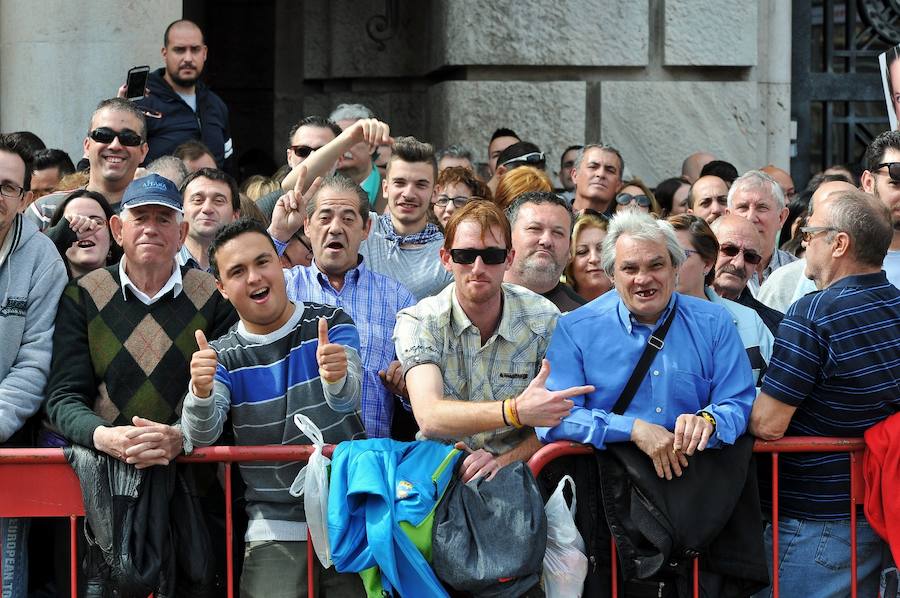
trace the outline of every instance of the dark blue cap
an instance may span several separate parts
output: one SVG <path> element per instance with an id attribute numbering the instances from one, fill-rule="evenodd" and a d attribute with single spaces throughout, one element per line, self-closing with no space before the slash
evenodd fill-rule
<path id="1" fill-rule="evenodd" d="M 183 214 L 182 195 L 172 181 L 155 173 L 135 180 L 129 184 L 123 195 L 121 206 L 123 210 L 129 208 L 144 205 L 160 205 L 171 208 Z"/>

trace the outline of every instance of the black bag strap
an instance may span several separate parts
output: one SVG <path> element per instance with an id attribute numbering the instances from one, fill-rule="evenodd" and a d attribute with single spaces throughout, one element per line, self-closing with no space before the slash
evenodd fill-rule
<path id="1" fill-rule="evenodd" d="M 677 306 L 673 304 L 669 314 L 665 321 L 651 334 L 641 357 L 613 408 L 612 412 L 618 415 L 622 415 L 628 407 L 658 351 L 664 347 L 664 339 L 674 318 Z"/>

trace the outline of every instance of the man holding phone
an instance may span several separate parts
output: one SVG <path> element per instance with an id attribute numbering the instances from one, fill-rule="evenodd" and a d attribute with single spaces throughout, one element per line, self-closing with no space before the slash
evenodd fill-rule
<path id="1" fill-rule="evenodd" d="M 134 102 L 145 114 L 147 121 L 149 151 L 146 159 L 148 163 L 163 155 L 171 155 L 179 144 L 191 139 L 199 139 L 211 149 L 219 168 L 227 170 L 227 161 L 233 153 L 227 106 L 221 99 L 199 80 L 207 57 L 207 48 L 202 30 L 194 23 L 187 20 L 178 20 L 169 25 L 164 33 L 164 45 L 161 51 L 165 66 L 150 73 L 146 83 L 150 94 Z"/>

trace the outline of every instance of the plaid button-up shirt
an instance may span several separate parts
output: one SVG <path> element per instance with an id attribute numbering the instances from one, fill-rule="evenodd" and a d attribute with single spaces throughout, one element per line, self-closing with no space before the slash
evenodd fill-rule
<path id="1" fill-rule="evenodd" d="M 417 365 L 434 363 L 442 372 L 445 399 L 465 401 L 499 401 L 522 393 L 539 370 L 559 314 L 558 309 L 548 300 L 522 287 L 503 283 L 503 305 L 501 318 L 495 333 L 482 346 L 480 332 L 465 314 L 455 295 L 455 284 L 451 284 L 437 295 L 424 299 L 415 306 L 399 312 L 394 334 L 397 356 L 406 372 Z M 532 428 L 505 427 L 452 440 L 462 440 L 474 449 L 483 448 L 495 454 L 505 453 L 535 433 Z"/>

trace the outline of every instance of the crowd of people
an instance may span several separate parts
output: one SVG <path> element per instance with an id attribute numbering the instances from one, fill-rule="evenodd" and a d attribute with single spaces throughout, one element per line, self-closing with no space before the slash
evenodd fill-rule
<path id="1" fill-rule="evenodd" d="M 772 165 L 741 173 L 724 157 L 696 151 L 685 158 L 681 173 L 653 185 L 626 169 L 626 156 L 608 142 L 569 145 L 557 163 L 509 127 L 486 132 L 487 164 L 458 143 L 439 150 L 419 139 L 398 136 L 366 106 L 341 103 L 329 116 L 301 115 L 287 133 L 286 164 L 271 176 L 235 181 L 227 106 L 199 80 L 208 51 L 198 26 L 182 19 L 165 30 L 162 68 L 151 74 L 144 99 L 105 98 L 86 119 L 84 154 L 77 162 L 25 131 L 0 136 L 0 272 L 3 349 L 0 359 L 0 442 L 3 446 L 82 447 L 143 473 L 214 442 L 246 445 L 311 443 L 292 423 L 303 412 L 322 430 L 325 443 L 377 438 L 440 441 L 461 451 L 461 481 L 489 480 L 506 464 L 527 460 L 545 443 L 564 440 L 590 444 L 602 453 L 611 446 L 634 445 L 654 475 L 664 482 L 683 477 L 706 454 L 734 446 L 747 435 L 770 440 L 786 435 L 860 437 L 898 411 L 900 399 L 900 132 L 882 132 L 866 149 L 861 177 L 840 164 L 815 175 L 804 190 L 796 189 L 789 173 Z M 849 596 L 850 483 L 847 454 L 782 455 L 779 517 L 780 589 L 787 596 Z M 323 596 L 365 595 L 359 575 L 307 569 L 305 513 L 290 491 L 302 463 L 241 464 L 246 521 L 240 587 L 242 597 L 306 596 L 306 575 L 316 575 Z M 2 519 L 2 597 L 27 597 L 29 520 Z M 893 565 L 884 534 L 859 516 L 858 595 L 874 596 Z M 102 589 L 116 581 L 108 568 L 86 568 L 87 583 Z M 222 492 L 212 473 L 202 494 Z M 772 521 L 758 537 L 771 548 Z M 770 496 L 762 475 L 760 497 L 764 508 Z M 771 593 L 759 579 L 749 592 Z M 66 542 L 52 548 L 65 563 Z"/>

